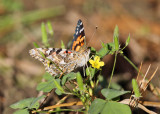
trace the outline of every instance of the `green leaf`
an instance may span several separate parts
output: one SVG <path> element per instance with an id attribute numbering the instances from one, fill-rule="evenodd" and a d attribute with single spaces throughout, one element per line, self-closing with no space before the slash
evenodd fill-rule
<path id="1" fill-rule="evenodd" d="M 38 109 L 39 107 L 39 102 L 37 102 L 46 96 L 44 95 L 41 96 L 34 99 L 33 100 L 29 107 L 27 108 L 32 109 L 33 108 Z"/>
<path id="2" fill-rule="evenodd" d="M 101 99 L 98 98 L 94 100 L 91 105 L 88 112 L 90 114 L 131 114 L 131 111 L 129 106 L 127 105 L 112 101 L 106 101 L 102 99 Z"/>
<path id="3" fill-rule="evenodd" d="M 106 101 L 102 99 L 97 98 L 97 99 L 94 100 L 91 105 L 88 112 L 90 114 L 100 114 L 100 113 L 104 107 L 106 103 Z"/>
<path id="4" fill-rule="evenodd" d="M 98 55 L 98 53 L 95 48 L 91 47 L 89 47 L 90 51 L 91 51 L 92 55 Z"/>
<path id="5" fill-rule="evenodd" d="M 84 88 L 83 80 L 81 75 L 78 71 L 77 76 L 77 82 L 80 90 L 82 91 Z"/>
<path id="6" fill-rule="evenodd" d="M 117 24 L 114 30 L 114 37 L 113 35 L 114 42 L 113 40 L 115 47 L 114 46 L 115 51 L 118 51 L 119 49 L 119 30 Z"/>
<path id="7" fill-rule="evenodd" d="M 42 43 L 46 46 L 44 47 L 49 47 L 47 34 L 46 30 L 45 25 L 43 22 L 41 25 L 42 37 Z"/>
<path id="8" fill-rule="evenodd" d="M 96 53 L 96 49 L 92 47 L 90 47 L 90 49 L 92 53 Z"/>
<path id="9" fill-rule="evenodd" d="M 63 85 L 68 81 L 75 79 L 76 79 L 77 73 L 71 72 L 71 73 L 64 75 L 62 79 L 62 85 Z"/>
<path id="10" fill-rule="evenodd" d="M 57 80 L 55 79 L 53 79 L 53 81 L 57 89 L 58 89 L 63 93 L 65 93 L 64 89 L 62 88 L 57 78 Z"/>
<path id="11" fill-rule="evenodd" d="M 28 99 L 24 99 L 17 102 L 9 106 L 12 108 L 15 109 L 21 109 L 26 108 L 31 104 L 34 99 L 35 98 L 26 98 Z"/>
<path id="12" fill-rule="evenodd" d="M 114 50 L 114 44 L 112 43 L 108 43 L 106 44 L 102 44 L 103 48 L 100 49 L 97 54 L 99 54 L 97 55 L 101 57 L 99 58 L 102 58 L 106 55 L 108 54 L 112 54 L 114 52 L 113 48 Z"/>
<path id="13" fill-rule="evenodd" d="M 103 108 L 101 112 L 101 114 L 107 114 L 105 113 L 110 114 L 131 114 L 131 110 L 129 106 L 127 105 L 112 101 L 110 101 L 106 103 Z"/>
<path id="14" fill-rule="evenodd" d="M 62 95 L 62 92 L 58 89 L 56 89 L 55 92 L 57 95 Z"/>
<path id="15" fill-rule="evenodd" d="M 35 48 L 39 48 L 39 45 L 35 42 L 33 42 L 33 44 Z"/>
<path id="16" fill-rule="evenodd" d="M 101 92 L 104 97 L 108 100 L 111 100 L 112 99 L 120 96 L 127 93 L 130 93 L 130 91 L 122 91 L 111 89 L 102 89 Z"/>
<path id="17" fill-rule="evenodd" d="M 50 80 L 54 77 L 52 75 L 47 72 L 45 72 L 45 74 L 43 76 L 44 79 L 46 80 Z"/>
<path id="18" fill-rule="evenodd" d="M 116 83 L 111 83 L 110 87 L 113 89 L 120 90 L 122 89 L 122 86 Z"/>
<path id="19" fill-rule="evenodd" d="M 54 32 L 50 21 L 48 21 L 47 24 L 50 35 L 52 35 L 53 37 L 54 33 Z"/>
<path id="20" fill-rule="evenodd" d="M 135 96 L 136 98 L 137 96 L 137 98 L 141 96 L 139 89 L 139 87 L 137 81 L 134 79 L 132 79 L 132 85 Z"/>
<path id="21" fill-rule="evenodd" d="M 49 92 L 53 89 L 58 87 L 57 85 L 60 85 L 60 79 L 55 79 L 52 77 L 53 78 L 47 81 L 47 82 L 42 82 L 39 84 L 38 85 L 37 88 L 36 88 L 38 91 Z M 58 84 L 56 85 L 56 84 Z"/>
<path id="22" fill-rule="evenodd" d="M 130 33 L 126 41 L 125 46 L 125 47 L 128 46 L 128 45 L 130 41 Z"/>
<path id="23" fill-rule="evenodd" d="M 42 82 L 39 84 L 38 85 L 36 89 L 39 91 L 48 92 L 50 92 L 53 88 L 57 88 L 56 87 L 54 83 L 52 78 L 51 80 L 50 80 L 47 82 Z"/>
<path id="24" fill-rule="evenodd" d="M 95 74 L 96 69 L 95 69 L 91 67 L 87 67 L 86 70 L 86 75 L 89 76 L 91 75 L 91 78 L 93 78 Z"/>
<path id="25" fill-rule="evenodd" d="M 65 49 L 65 46 L 62 40 L 61 41 L 61 48 L 64 49 Z"/>
<path id="26" fill-rule="evenodd" d="M 28 109 L 21 109 L 19 110 L 18 110 L 12 114 L 29 114 L 29 113 Z"/>

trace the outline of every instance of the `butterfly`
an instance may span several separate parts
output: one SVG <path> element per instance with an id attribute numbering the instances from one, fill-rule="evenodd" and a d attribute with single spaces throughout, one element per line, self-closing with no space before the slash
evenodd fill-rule
<path id="1" fill-rule="evenodd" d="M 60 75 L 64 73 L 69 73 L 74 70 L 78 68 L 78 67 L 82 67 L 85 66 L 89 59 L 90 49 L 86 48 L 85 43 L 85 36 L 84 27 L 82 22 L 79 18 L 75 31 L 75 34 L 74 34 L 71 46 L 71 49 L 52 48 L 37 48 L 29 50 L 30 55 L 34 58 L 37 59 L 43 63 L 45 67 L 46 72 L 50 73 L 52 76 L 56 76 L 56 75 L 60 74 Z"/>

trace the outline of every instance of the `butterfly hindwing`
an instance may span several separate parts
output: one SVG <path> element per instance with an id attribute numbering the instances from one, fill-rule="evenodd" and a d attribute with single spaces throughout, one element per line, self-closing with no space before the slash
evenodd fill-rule
<path id="1" fill-rule="evenodd" d="M 78 52 L 70 50 L 57 48 L 34 48 L 36 49 L 31 49 L 29 52 L 32 57 L 39 60 L 40 61 L 44 64 L 45 68 L 45 70 L 51 74 L 51 75 L 55 75 L 60 74 L 63 72 L 63 73 L 67 73 L 70 72 L 75 69 L 76 65 L 78 61 L 77 60 L 78 57 L 80 56 Z M 44 55 L 45 57 L 42 56 Z"/>

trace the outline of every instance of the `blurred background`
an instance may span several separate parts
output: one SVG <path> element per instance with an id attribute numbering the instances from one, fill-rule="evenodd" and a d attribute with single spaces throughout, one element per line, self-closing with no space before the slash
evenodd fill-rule
<path id="1" fill-rule="evenodd" d="M 62 39 L 67 47 L 68 42 L 72 40 L 75 29 L 78 19 L 82 19 L 84 26 L 86 35 L 87 45 L 93 47 L 98 51 L 101 47 L 101 41 L 105 43 L 113 42 L 113 31 L 115 26 L 118 25 L 120 33 L 120 42 L 122 47 L 130 33 L 131 39 L 129 45 L 124 51 L 124 54 L 138 67 L 143 60 L 142 72 L 145 73 L 150 63 L 152 65 L 148 75 L 149 77 L 160 63 L 160 0 L 80 0 L 16 0 L 1 0 L 0 3 L 0 114 L 10 114 L 14 111 L 8 106 L 22 99 L 30 97 L 36 97 L 38 93 L 36 90 L 37 83 L 41 82 L 42 76 L 44 73 L 44 66 L 39 61 L 32 58 L 28 52 L 32 47 L 34 49 L 33 42 L 37 42 L 41 46 L 41 23 L 44 22 L 50 21 L 54 30 L 54 37 L 50 38 L 49 42 L 53 47 L 60 48 L 61 41 Z M 137 73 L 135 69 L 125 60 L 120 56 L 118 56 L 115 73 L 114 76 L 113 81 L 121 85 L 126 90 L 131 90 L 131 79 L 136 77 Z M 103 60 L 106 64 L 103 69 L 103 76 L 108 80 L 110 76 L 113 64 L 114 56 L 112 55 L 107 55 Z M 152 94 L 152 92 L 149 92 L 145 95 L 144 100 L 151 101 L 160 101 L 159 97 Z M 160 71 L 158 71 L 152 82 L 156 87 L 160 87 L 160 79 L 159 75 Z M 54 97 L 58 102 L 58 96 Z"/>

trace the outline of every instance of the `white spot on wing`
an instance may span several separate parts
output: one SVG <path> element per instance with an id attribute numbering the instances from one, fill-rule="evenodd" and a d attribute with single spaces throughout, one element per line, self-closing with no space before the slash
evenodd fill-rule
<path id="1" fill-rule="evenodd" d="M 83 30 L 84 32 L 84 28 L 83 27 L 80 31 L 80 34 Z"/>
<path id="2" fill-rule="evenodd" d="M 63 61 L 65 60 L 61 60 L 59 64 L 65 64 L 67 63 Z"/>
<path id="3" fill-rule="evenodd" d="M 78 35 L 78 31 L 77 30 L 76 35 Z"/>
<path id="4" fill-rule="evenodd" d="M 48 54 L 49 55 L 52 49 L 53 48 L 49 48 L 46 52 L 46 54 Z"/>
<path id="5" fill-rule="evenodd" d="M 36 48 L 40 51 L 43 52 L 43 49 L 41 48 Z"/>

